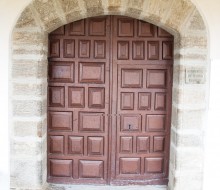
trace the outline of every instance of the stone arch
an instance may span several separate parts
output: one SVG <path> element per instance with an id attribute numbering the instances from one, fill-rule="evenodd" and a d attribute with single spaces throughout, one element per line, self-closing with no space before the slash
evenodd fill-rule
<path id="1" fill-rule="evenodd" d="M 205 24 L 199 12 L 193 3 L 189 0 L 142 0 L 138 1 L 134 0 L 33 0 L 23 11 L 14 28 L 12 35 L 12 87 L 11 96 L 13 116 L 11 130 L 11 187 L 14 188 L 42 189 L 46 188 L 46 149 L 47 141 L 46 137 L 47 119 L 46 109 L 47 99 L 47 51 L 48 47 L 47 40 L 47 34 L 57 28 L 63 25 L 83 18 L 101 15 L 123 15 L 150 22 L 163 28 L 173 34 L 175 38 L 173 96 L 172 111 L 171 144 L 169 186 L 169 190 L 177 190 L 189 189 L 196 190 L 202 188 L 203 162 L 201 158 L 203 155 L 203 138 L 202 134 L 203 128 L 203 117 L 205 113 L 207 94 L 206 90 L 207 80 L 204 80 L 208 66 L 207 61 L 207 33 Z M 187 80 L 187 72 L 199 72 L 203 77 L 198 80 Z"/>

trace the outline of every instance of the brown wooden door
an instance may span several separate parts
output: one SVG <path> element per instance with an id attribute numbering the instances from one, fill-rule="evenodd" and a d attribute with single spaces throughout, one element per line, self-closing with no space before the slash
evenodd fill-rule
<path id="1" fill-rule="evenodd" d="M 167 184 L 168 172 L 170 124 L 173 51 L 173 39 L 171 35 L 155 26 L 148 23 L 125 17 L 113 16 L 106 16 L 81 20 L 64 26 L 56 30 L 49 35 L 49 76 L 48 99 L 48 181 L 58 183 L 125 184 Z"/>

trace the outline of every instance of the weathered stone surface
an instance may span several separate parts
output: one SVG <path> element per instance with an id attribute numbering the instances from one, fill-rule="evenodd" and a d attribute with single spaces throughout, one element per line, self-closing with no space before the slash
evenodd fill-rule
<path id="1" fill-rule="evenodd" d="M 199 48 L 197 47 L 202 48 L 206 48 L 207 46 L 207 38 L 204 36 L 200 37 L 202 36 L 184 36 L 186 37 L 182 37 L 181 40 L 181 48 Z"/>
<path id="2" fill-rule="evenodd" d="M 35 21 L 34 16 L 30 8 L 28 6 L 22 13 L 19 19 L 16 24 L 15 28 L 23 28 L 36 27 L 37 25 Z"/>
<path id="3" fill-rule="evenodd" d="M 42 161 L 36 161 L 35 159 L 27 160 L 19 160 L 14 158 L 14 159 L 11 160 L 11 185 L 12 189 L 13 187 L 21 189 L 42 189 L 42 178 L 41 174 L 42 168 Z"/>
<path id="4" fill-rule="evenodd" d="M 181 171 L 182 170 L 190 172 L 191 171 L 202 171 L 203 167 L 203 159 L 200 158 L 203 158 L 203 151 L 199 148 L 182 148 L 184 149 L 179 148 L 176 155 L 176 169 Z"/>
<path id="5" fill-rule="evenodd" d="M 187 0 L 182 0 L 180 1 L 175 1 L 169 9 L 171 9 L 169 15 L 169 17 L 166 22 L 166 25 L 171 26 L 169 27 L 177 29 L 182 27 L 180 26 L 185 23 L 185 21 L 192 12 L 193 11 L 195 7 L 192 3 L 191 1 Z"/>
<path id="6" fill-rule="evenodd" d="M 196 109 L 201 106 L 202 107 L 204 107 L 206 94 L 206 90 L 205 88 L 197 87 L 197 89 L 194 85 L 193 87 L 185 87 L 180 89 L 174 88 L 174 92 L 173 101 L 177 104 L 183 106 L 187 108 L 194 108 Z"/>
<path id="7" fill-rule="evenodd" d="M 108 7 L 108 12 L 112 13 L 113 11 L 113 13 L 116 12 L 116 13 L 119 12 L 120 12 L 120 8 L 122 5 L 122 0 L 108 0 L 108 4 L 107 7 L 108 5 L 107 9 Z"/>
<path id="8" fill-rule="evenodd" d="M 30 61 L 26 60 L 26 63 L 17 63 L 13 65 L 12 77 L 15 78 L 23 78 L 28 77 L 35 78 L 42 78 L 47 77 L 47 64 L 43 62 L 40 62 L 36 64 L 28 64 L 28 62 Z"/>
<path id="9" fill-rule="evenodd" d="M 40 155 L 41 153 L 42 145 L 40 141 L 34 141 L 30 140 L 18 141 L 13 139 L 12 150 L 10 151 L 12 151 L 14 156 L 23 156 L 27 158 L 30 158 L 32 156 L 34 157 Z"/>
<path id="10" fill-rule="evenodd" d="M 166 16 L 170 6 L 172 2 L 172 0 L 149 0 L 147 4 L 147 7 L 143 9 L 143 12 L 148 15 L 150 16 L 148 17 L 152 20 L 158 21 L 162 20 Z"/>
<path id="11" fill-rule="evenodd" d="M 15 137 L 42 137 L 46 132 L 46 119 L 44 119 L 39 121 L 35 121 L 15 120 L 13 123 L 13 133 Z"/>
<path id="12" fill-rule="evenodd" d="M 13 115 L 16 116 L 27 116 L 25 117 L 32 116 L 41 116 L 46 113 L 46 101 L 24 100 L 14 100 L 13 103 Z"/>
<path id="13" fill-rule="evenodd" d="M 90 1 L 88 0 L 86 1 L 85 2 L 86 12 L 88 17 L 96 16 L 101 15 L 105 14 L 104 13 L 104 8 L 102 4 L 102 0 L 94 0 Z"/>
<path id="14" fill-rule="evenodd" d="M 62 16 L 58 13 L 57 13 L 55 5 L 53 0 L 36 0 L 33 2 L 33 6 L 36 11 L 37 12 L 39 17 L 42 22 L 43 25 L 45 29 L 45 31 L 52 31 L 58 27 L 64 24 L 61 18 L 59 17 Z"/>
<path id="15" fill-rule="evenodd" d="M 25 32 L 14 32 L 13 35 L 13 44 L 16 45 L 21 45 L 21 49 L 22 49 L 22 45 L 29 44 L 33 45 L 32 44 L 36 46 L 43 45 L 46 43 L 44 42 L 48 40 L 45 39 L 45 33 L 35 32 L 29 32 L 23 31 Z"/>
<path id="16" fill-rule="evenodd" d="M 198 129 L 202 130 L 203 126 L 204 118 L 205 113 L 204 110 L 181 110 L 173 106 L 172 109 L 172 125 L 177 128 L 180 129 Z"/>
<path id="17" fill-rule="evenodd" d="M 192 16 L 189 21 L 189 24 L 188 29 L 191 30 L 206 30 L 204 22 L 202 18 L 202 17 L 198 11 L 199 10 L 195 10 L 193 15 Z"/>
<path id="18" fill-rule="evenodd" d="M 80 11 L 79 2 L 78 0 L 58 0 L 58 3 L 59 1 L 61 5 L 63 9 L 63 10 L 66 15 L 74 11 Z"/>
<path id="19" fill-rule="evenodd" d="M 47 90 L 47 86 L 46 82 L 45 84 L 31 84 L 25 83 L 27 84 L 19 83 L 15 83 L 17 82 L 13 83 L 13 94 L 20 95 L 25 95 L 23 94 L 30 96 L 42 96 L 46 95 Z"/>

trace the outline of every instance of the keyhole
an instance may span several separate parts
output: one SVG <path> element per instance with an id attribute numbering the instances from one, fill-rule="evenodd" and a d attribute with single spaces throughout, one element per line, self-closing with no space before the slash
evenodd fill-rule
<path id="1" fill-rule="evenodd" d="M 128 128 L 129 126 L 129 131 L 131 129 L 131 125 L 129 123 Z"/>

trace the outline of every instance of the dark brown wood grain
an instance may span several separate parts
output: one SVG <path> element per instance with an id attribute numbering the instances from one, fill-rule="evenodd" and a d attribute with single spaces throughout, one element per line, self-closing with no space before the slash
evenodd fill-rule
<path id="1" fill-rule="evenodd" d="M 173 37 L 165 31 L 149 23 L 126 17 L 118 16 L 105 16 L 85 19 L 61 27 L 49 34 L 49 65 L 48 74 L 49 78 L 48 95 L 48 182 L 56 183 L 89 184 L 115 184 L 119 185 L 136 184 L 168 184 L 168 172 L 170 137 L 172 82 L 173 50 Z"/>

